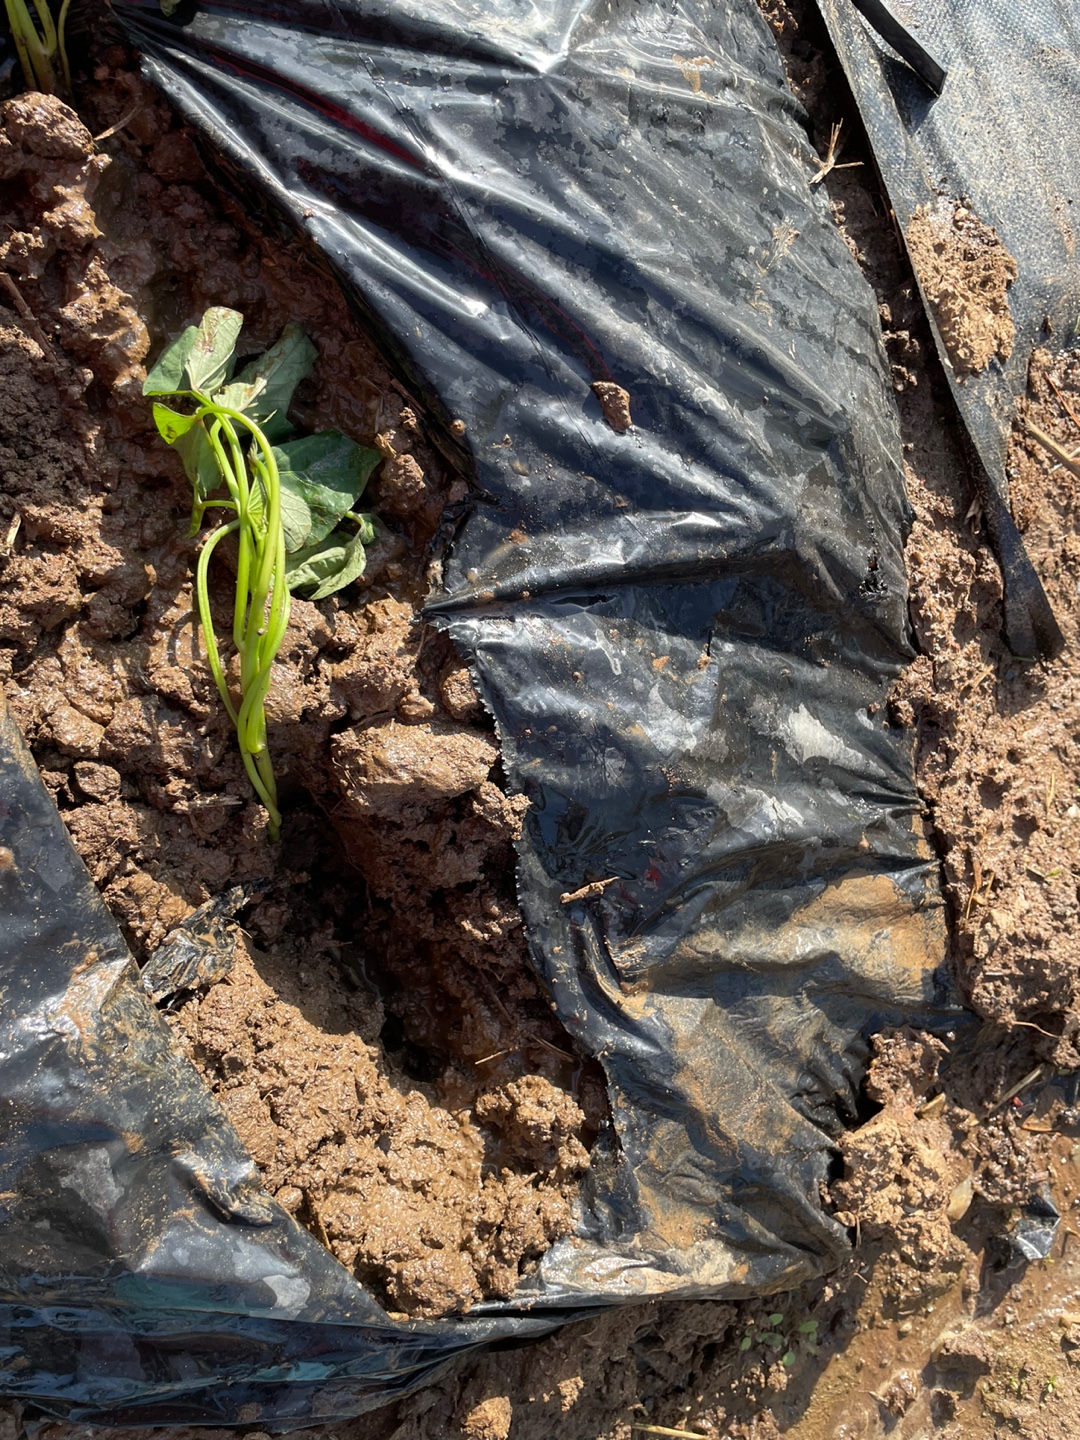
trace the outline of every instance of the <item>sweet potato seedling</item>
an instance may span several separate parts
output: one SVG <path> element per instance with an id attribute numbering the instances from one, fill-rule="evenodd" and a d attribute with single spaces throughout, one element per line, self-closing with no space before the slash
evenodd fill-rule
<path id="1" fill-rule="evenodd" d="M 210 669 L 222 701 L 235 727 L 245 769 L 269 816 L 269 834 L 276 840 L 280 829 L 277 789 L 266 741 L 266 701 L 273 665 L 288 626 L 291 591 L 321 600 L 358 578 L 364 570 L 366 546 L 376 537 L 373 517 L 353 510 L 380 455 L 333 431 L 298 438 L 286 416 L 297 384 L 310 373 L 318 352 L 299 326 L 288 324 L 277 343 L 234 376 L 236 343 L 244 320 L 240 312 L 215 306 L 164 351 L 144 382 L 143 394 L 191 402 L 188 414 L 156 402 L 152 410 L 159 434 L 179 452 L 194 493 L 189 536 L 198 534 L 208 510 L 223 509 L 230 518 L 208 532 L 199 551 L 195 580 L 196 605 Z M 239 657 L 239 700 L 235 702 L 226 677 L 210 608 L 209 565 L 216 548 L 229 536 L 237 537 L 232 642 Z"/>

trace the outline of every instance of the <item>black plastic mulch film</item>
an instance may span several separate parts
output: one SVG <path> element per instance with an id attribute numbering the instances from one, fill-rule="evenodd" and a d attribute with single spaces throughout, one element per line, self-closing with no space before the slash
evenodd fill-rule
<path id="1" fill-rule="evenodd" d="M 261 1192 L 254 1164 L 156 1013 L 9 721 L 3 734 L 0 891 L 5 908 L 0 1083 L 3 1111 L 2 1388 L 54 1413 L 105 1423 L 256 1423 L 273 1429 L 358 1413 L 418 1383 L 465 1346 L 536 1333 L 596 1307 L 648 1296 L 738 1296 L 790 1288 L 840 1262 L 851 1242 L 820 1204 L 838 1133 L 855 1118 L 871 1033 L 895 1022 L 947 1028 L 961 1016 L 942 969 L 945 922 L 905 740 L 885 724 L 883 700 L 910 653 L 901 545 L 906 519 L 897 425 L 873 300 L 811 179 L 817 167 L 756 0 L 556 0 L 298 2 L 283 7 L 201 8 L 188 24 L 168 23 L 151 3 L 118 7 L 152 77 L 197 129 L 215 163 L 322 251 L 478 493 L 429 610 L 467 656 L 497 723 L 508 777 L 532 802 L 520 848 L 520 897 L 535 963 L 570 1034 L 606 1070 L 614 1127 L 598 1141 L 576 1235 L 556 1243 L 513 1298 L 440 1323 L 394 1324 L 321 1246 Z M 622 433 L 604 417 L 593 383 L 625 387 L 634 426 Z"/>
<path id="2" fill-rule="evenodd" d="M 852 88 L 901 231 L 906 234 L 917 207 L 932 210 L 941 200 L 962 202 L 995 231 L 1017 263 L 1018 275 L 1007 294 L 1017 334 L 1010 354 L 974 375 L 956 375 L 930 306 L 928 312 L 951 389 L 974 446 L 974 470 L 986 526 L 1005 580 L 1005 636 L 1016 655 L 1049 657 L 1062 649 L 1063 639 L 1011 516 L 1005 470 L 1007 447 L 1018 398 L 1025 393 L 1030 353 L 1037 344 L 1057 348 L 1080 344 L 1080 8 L 1070 0 L 893 0 L 893 11 L 946 72 L 937 96 L 854 9 L 853 0 L 816 0 Z"/>

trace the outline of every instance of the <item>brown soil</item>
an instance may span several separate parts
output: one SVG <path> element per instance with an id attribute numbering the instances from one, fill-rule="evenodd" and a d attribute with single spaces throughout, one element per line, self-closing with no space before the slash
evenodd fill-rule
<path id="1" fill-rule="evenodd" d="M 1076 1064 L 1075 919 L 1080 841 L 1076 823 L 1078 704 L 1075 480 L 1017 432 L 1010 469 L 1016 515 L 1070 644 L 1049 667 L 1024 667 L 1001 646 L 1000 577 L 979 533 L 945 379 L 841 77 L 825 59 L 826 37 L 810 0 L 763 0 L 823 156 L 835 122 L 842 120 L 841 163 L 824 181 L 837 221 L 877 293 L 902 421 L 915 524 L 908 543 L 913 619 L 922 654 L 895 692 L 891 720 L 914 731 L 920 779 L 943 860 L 957 973 L 984 1025 L 954 1043 L 907 1032 L 879 1036 L 866 1096 L 878 1110 L 846 1138 L 830 1201 L 851 1221 L 859 1246 L 841 1271 L 799 1292 L 746 1303 L 657 1303 L 606 1313 L 533 1345 L 465 1358 L 435 1385 L 360 1421 L 315 1428 L 325 1440 L 629 1440 L 639 1426 L 670 1426 L 722 1440 L 985 1440 L 1009 1434 L 1037 1440 L 1075 1440 L 1080 1402 L 1080 1248 L 1070 1218 L 1080 1200 L 1076 1096 L 1058 1066 Z M 447 656 L 413 692 L 436 706 L 344 725 L 333 790 L 354 855 L 377 877 L 370 917 L 386 976 L 402 975 L 411 939 L 393 940 L 392 904 L 422 909 L 425 859 L 408 866 L 408 825 L 394 837 L 379 819 L 389 798 L 411 806 L 416 789 L 396 731 L 407 722 L 435 772 L 456 771 L 445 727 L 477 737 L 466 746 L 478 773 L 486 739 L 464 676 Z M 495 1002 L 481 1012 L 489 1045 L 519 1045 L 537 1075 L 556 1083 L 563 1061 L 528 1037 L 567 1044 L 544 1029 L 527 976 L 488 933 L 486 958 L 468 974 L 526 988 L 506 1002 L 515 1030 Z M 272 961 L 243 962 L 232 986 L 213 989 L 202 1006 L 231 1003 L 296 1039 L 317 1019 L 305 991 L 289 1002 L 290 956 L 282 940 Z M 362 995 L 359 1017 L 329 1028 L 318 1043 L 348 1049 L 351 1064 L 390 1099 L 456 1111 L 436 1090 L 371 1057 L 375 1022 Z M 1080 415 L 1077 357 L 1033 357 L 1031 415 L 1067 448 L 1080 440 L 1048 376 Z M 1024 1264 L 1011 1242 L 1023 1205 L 1045 1188 L 1065 1218 L 1047 1261 Z M 47 737 L 38 754 L 68 779 L 73 799 L 135 782 L 99 759 L 75 760 Z M 543 1092 L 541 1136 L 555 1182 L 560 1144 L 576 1159 L 564 1088 Z M 496 1077 L 493 1116 L 474 1100 L 472 1126 L 518 1127 L 511 1111 L 542 1092 Z M 337 946 L 346 972 L 360 961 L 340 922 L 317 939 Z M 437 993 L 456 1017 L 471 998 L 441 975 Z M 401 677 L 406 641 L 385 640 L 385 673 Z M 459 826 L 474 823 L 478 800 L 444 799 Z M 420 1036 L 429 993 L 411 1009 L 388 995 Z M 83 1426 L 46 1426 L 48 1440 L 86 1440 Z M 446 895 L 467 896 L 467 888 L 438 892 L 440 925 L 456 914 Z M 427 963 L 421 974 L 439 974 L 437 947 L 422 939 Z M 278 1160 L 274 1117 L 256 1121 Z M 389 586 L 381 603 L 410 604 Z M 141 814 L 160 816 L 160 806 L 141 798 Z M 468 1152 L 460 1133 L 445 1153 Z M 278 889 L 282 907 L 303 892 Z M 228 1087 L 225 1050 L 215 1064 Z M 485 883 L 502 896 L 491 865 Z M 29 337 L 18 342 L 39 367 Z"/>
<path id="2" fill-rule="evenodd" d="M 572 1098 L 536 1073 L 461 1099 L 460 1110 L 436 1089 L 388 1073 L 381 1061 L 378 1020 L 369 1001 L 345 990 L 326 968 L 286 949 L 257 967 L 242 944 L 228 979 L 182 1007 L 172 1021 L 184 1048 L 206 1076 L 279 1202 L 307 1223 L 331 1251 L 401 1317 L 461 1310 L 483 1296 L 509 1297 L 524 1267 L 572 1227 L 572 1199 L 589 1157 L 579 1138 L 585 1117 Z"/>
<path id="3" fill-rule="evenodd" d="M 236 883 L 262 881 L 243 920 L 259 950 L 175 1016 L 179 1034 L 261 1165 L 266 1183 L 395 1311 L 434 1315 L 506 1294 L 553 1239 L 572 1229 L 572 1205 L 601 1100 L 595 1076 L 575 1083 L 594 1125 L 568 1091 L 579 1065 L 529 970 L 512 885 L 512 856 L 523 804 L 500 788 L 497 748 L 465 668 L 417 614 L 436 531 L 466 496 L 465 484 L 444 472 L 425 443 L 417 409 L 393 384 L 330 281 L 290 246 L 268 245 L 221 205 L 186 132 L 132 74 L 128 55 L 107 53 L 80 95 L 80 116 L 48 97 L 22 95 L 0 109 L 0 187 L 7 223 L 0 261 L 16 285 L 0 298 L 0 656 L 5 693 L 92 876 L 141 960 L 200 904 Z M 211 303 L 233 305 L 248 316 L 241 347 L 257 353 L 293 318 L 316 339 L 322 358 L 292 412 L 304 428 L 341 428 L 384 454 L 371 499 L 385 524 L 360 588 L 318 605 L 297 600 L 268 701 L 269 741 L 288 813 L 281 846 L 269 844 L 193 627 L 187 480 L 154 431 L 141 387 L 147 355 Z M 96 146 L 88 129 L 105 130 L 142 102 L 122 132 Z"/>
<path id="4" fill-rule="evenodd" d="M 616 433 L 623 434 L 631 428 L 632 422 L 630 410 L 630 394 L 622 387 L 610 381 L 597 381 L 590 386 L 599 400 L 605 419 Z"/>
<path id="5" fill-rule="evenodd" d="M 1020 664 L 1006 651 L 999 634 L 1001 591 L 996 565 L 969 529 L 950 526 L 958 509 L 952 497 L 916 478 L 911 487 L 917 517 L 907 550 L 913 592 L 912 614 L 923 653 L 898 686 L 895 708 L 900 720 L 916 725 L 920 785 L 931 803 L 956 919 L 957 961 L 976 1011 L 999 1024 L 1029 1026 L 1037 1054 L 1061 1066 L 1078 1066 L 1080 942 L 1080 814 L 1076 741 L 1080 703 L 1080 595 L 1078 589 L 1080 480 L 1030 440 L 1017 424 L 1007 463 L 1014 515 L 1067 640 L 1061 657 L 1038 668 Z M 1065 447 L 1080 443 L 1080 427 L 1067 411 L 1080 412 L 1080 353 L 1034 352 L 1028 396 L 1020 410 Z"/>
<path id="6" fill-rule="evenodd" d="M 1017 264 L 992 227 L 981 221 L 964 203 L 943 200 L 933 207 L 917 207 L 905 236 L 910 260 L 934 314 L 956 376 L 962 378 L 985 369 L 995 357 L 1005 361 L 1012 352 L 1016 331 L 1008 306 L 1007 288 L 1018 276 Z"/>

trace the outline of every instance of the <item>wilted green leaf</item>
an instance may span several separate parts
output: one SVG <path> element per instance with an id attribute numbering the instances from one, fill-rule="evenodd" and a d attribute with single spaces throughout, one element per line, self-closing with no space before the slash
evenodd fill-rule
<path id="1" fill-rule="evenodd" d="M 212 307 L 205 312 L 198 328 L 195 340 L 186 363 L 186 374 L 190 382 L 189 387 L 209 394 L 221 387 L 228 377 L 237 339 L 243 324 L 242 313 L 223 307 Z"/>
<path id="2" fill-rule="evenodd" d="M 302 495 L 282 484 L 280 491 L 280 509 L 286 552 L 290 554 L 300 550 L 309 543 L 312 530 L 312 514 Z"/>
<path id="3" fill-rule="evenodd" d="M 156 402 L 153 407 L 153 417 L 159 433 L 166 442 L 174 447 L 181 458 L 187 475 L 192 484 L 195 499 L 189 536 L 197 533 L 202 513 L 202 504 L 224 481 L 216 458 L 211 447 L 204 424 L 194 416 L 186 416 Z"/>
<path id="4" fill-rule="evenodd" d="M 280 492 L 280 516 L 287 551 L 301 548 L 310 531 L 311 517 L 306 505 L 301 497 L 282 488 Z M 261 478 L 256 472 L 252 477 L 248 508 L 248 514 L 253 524 L 261 534 L 265 530 L 267 505 L 266 494 Z"/>
<path id="5" fill-rule="evenodd" d="M 250 413 L 257 420 L 270 442 L 282 440 L 290 431 L 287 412 L 297 385 L 310 374 L 319 353 L 300 326 L 289 322 L 279 339 L 261 356 L 244 367 L 237 378 L 241 381 L 250 382 L 260 379 L 264 381 L 264 387 Z"/>
<path id="6" fill-rule="evenodd" d="M 324 433 L 287 442 L 273 450 L 279 468 L 283 498 L 287 491 L 301 498 L 310 512 L 311 521 L 309 532 L 300 543 L 310 545 L 323 540 L 356 502 L 380 457 L 378 452 L 364 448 L 337 432 Z M 286 536 L 286 550 L 297 549 Z"/>
<path id="7" fill-rule="evenodd" d="M 215 404 L 250 414 L 250 408 L 265 389 L 265 381 L 259 379 L 252 381 L 234 380 L 217 391 L 212 398 Z"/>
<path id="8" fill-rule="evenodd" d="M 227 378 L 237 338 L 243 323 L 242 314 L 225 307 L 212 307 L 205 312 L 199 325 L 187 328 L 177 340 L 167 347 L 149 373 L 143 387 L 144 396 L 165 395 L 194 390 L 209 392 L 220 387 Z"/>
<path id="9" fill-rule="evenodd" d="M 197 498 L 205 499 L 224 484 L 223 477 L 203 423 L 198 422 L 172 442 L 183 462 L 186 474 L 191 482 Z"/>
<path id="10" fill-rule="evenodd" d="M 143 386 L 143 395 L 148 396 L 174 394 L 189 388 L 184 382 L 187 361 L 193 349 L 198 333 L 197 327 L 187 327 L 180 337 L 165 349 L 149 372 Z"/>
<path id="11" fill-rule="evenodd" d="M 197 422 L 194 416 L 186 416 L 156 402 L 152 408 L 153 417 L 160 435 L 168 444 L 173 445 L 193 427 Z"/>
<path id="12" fill-rule="evenodd" d="M 358 578 L 363 572 L 366 560 L 363 531 L 352 534 L 339 529 L 317 544 L 310 545 L 286 558 L 286 574 L 289 587 L 292 592 L 306 591 L 309 600 L 324 599 Z"/>
<path id="13" fill-rule="evenodd" d="M 248 514 L 252 522 L 261 533 L 265 529 L 266 495 L 262 482 L 256 472 L 251 478 L 248 506 Z"/>

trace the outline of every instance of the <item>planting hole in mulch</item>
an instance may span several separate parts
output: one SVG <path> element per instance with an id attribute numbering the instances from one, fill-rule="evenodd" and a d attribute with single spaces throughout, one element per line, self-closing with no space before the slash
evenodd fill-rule
<path id="1" fill-rule="evenodd" d="M 22 95 L 5 104 L 0 164 L 8 228 L 0 257 L 17 289 L 1 296 L 0 422 L 4 436 L 0 656 L 8 698 L 79 850 L 138 959 L 143 960 L 191 911 L 234 885 L 248 886 L 235 966 L 223 983 L 186 997 L 170 1012 L 174 1032 L 236 1125 L 272 1192 L 397 1314 L 438 1315 L 511 1293 L 521 1274 L 572 1224 L 572 1203 L 605 1107 L 600 1073 L 581 1063 L 531 976 L 513 888 L 513 847 L 525 802 L 504 792 L 493 730 L 451 645 L 419 618 L 436 531 L 459 514 L 467 492 L 427 445 L 415 409 L 361 334 L 334 282 L 286 240 L 267 238 L 220 198 L 185 131 L 140 80 L 120 46 L 102 51 L 76 114 L 52 98 Z M 191 490 L 176 458 L 159 440 L 140 390 L 145 366 L 169 337 L 215 303 L 245 314 L 240 354 L 261 352 L 291 319 L 308 331 L 321 355 L 291 414 L 305 430 L 336 428 L 379 449 L 384 459 L 365 500 L 385 521 L 360 585 L 319 605 L 296 599 L 267 704 L 270 744 L 287 812 L 281 844 L 271 843 L 207 667 L 191 608 L 196 543 L 185 538 Z M 227 632 L 228 553 L 212 593 Z M 90 138 L 128 116 L 126 124 L 97 147 Z"/>

